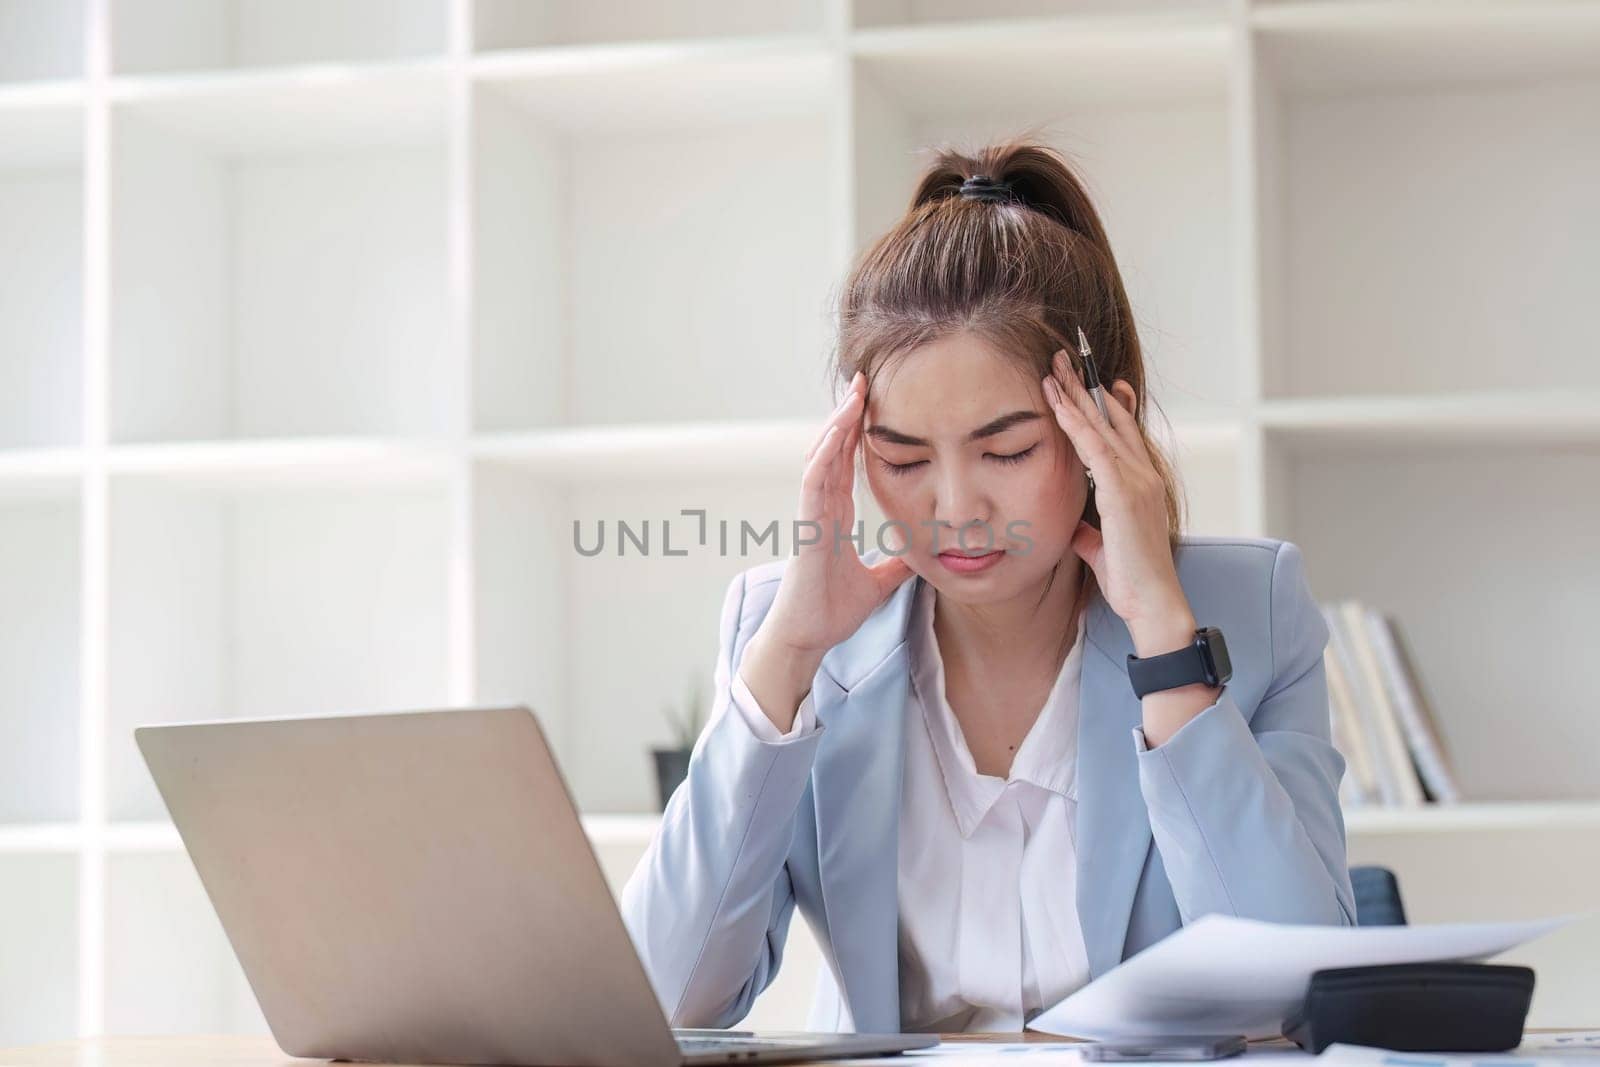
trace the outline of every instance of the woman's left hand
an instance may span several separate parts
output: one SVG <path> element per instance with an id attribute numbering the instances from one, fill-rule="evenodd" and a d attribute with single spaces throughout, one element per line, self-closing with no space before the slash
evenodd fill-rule
<path id="1" fill-rule="evenodd" d="M 1138 656 L 1149 656 L 1176 649 L 1193 637 L 1194 617 L 1178 578 L 1169 541 L 1165 486 L 1139 433 L 1133 414 L 1137 398 L 1131 385 L 1119 378 L 1105 391 L 1109 425 L 1063 351 L 1055 353 L 1052 374 L 1043 379 L 1043 390 L 1056 418 L 1092 476 L 1101 523 L 1099 531 L 1081 519 L 1070 546 L 1090 566 L 1109 605 L 1128 625 Z"/>

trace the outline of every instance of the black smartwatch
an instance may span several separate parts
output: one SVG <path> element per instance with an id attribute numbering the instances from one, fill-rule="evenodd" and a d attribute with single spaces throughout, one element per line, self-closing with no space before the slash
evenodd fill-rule
<path id="1" fill-rule="evenodd" d="M 1174 651 L 1144 658 L 1129 654 L 1127 658 L 1128 675 L 1136 695 L 1141 698 L 1150 693 L 1202 682 L 1214 688 L 1225 683 L 1232 677 L 1231 662 L 1222 632 L 1217 627 L 1202 627 L 1196 629 L 1193 643 Z"/>

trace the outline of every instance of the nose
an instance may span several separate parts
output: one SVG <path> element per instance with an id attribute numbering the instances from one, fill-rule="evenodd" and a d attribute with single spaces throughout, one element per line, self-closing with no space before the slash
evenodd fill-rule
<path id="1" fill-rule="evenodd" d="M 937 482 L 934 512 L 935 525 L 930 535 L 932 553 L 953 549 L 979 550 L 998 543 L 998 534 L 989 525 L 992 515 L 992 508 L 981 478 L 960 464 L 947 464 Z"/>

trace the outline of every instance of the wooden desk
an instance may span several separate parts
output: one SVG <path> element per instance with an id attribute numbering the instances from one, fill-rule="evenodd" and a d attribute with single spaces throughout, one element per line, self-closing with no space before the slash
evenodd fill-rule
<path id="1" fill-rule="evenodd" d="M 0 1067 L 301 1067 L 334 1061 L 292 1058 L 281 1053 L 270 1036 L 197 1036 L 105 1037 L 50 1043 L 0 1051 Z M 1034 1032 L 1019 1034 L 941 1034 L 942 1040 L 954 1042 L 1028 1042 L 1068 1040 Z M 1288 1040 L 1280 1038 L 1250 1043 L 1252 1048 L 1295 1048 Z M 1529 1028 L 1526 1034 L 1566 1032 L 1572 1028 Z M 853 1060 L 824 1061 L 834 1067 L 847 1067 Z M 397 1067 L 429 1067 L 425 1065 L 397 1065 Z"/>

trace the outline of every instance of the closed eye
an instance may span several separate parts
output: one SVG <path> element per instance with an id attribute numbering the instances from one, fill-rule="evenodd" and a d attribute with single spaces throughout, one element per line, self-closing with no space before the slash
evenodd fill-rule
<path id="1" fill-rule="evenodd" d="M 898 464 L 883 460 L 880 456 L 879 461 L 880 465 L 886 472 L 896 475 L 906 474 L 915 469 L 924 465 L 927 461 L 917 461 L 909 463 Z"/>
<path id="2" fill-rule="evenodd" d="M 1037 444 L 1019 452 L 1007 455 L 997 454 L 985 454 L 990 458 L 998 462 L 1009 465 L 1021 462 L 1037 448 Z"/>
<path id="3" fill-rule="evenodd" d="M 1014 465 L 1020 463 L 1036 450 L 1037 444 L 1019 452 L 1010 454 L 1002 454 L 986 453 L 985 457 L 1004 465 Z M 927 461 L 921 460 L 908 463 L 898 464 L 880 458 L 879 462 L 881 467 L 890 474 L 899 475 L 908 473 L 925 465 Z"/>

